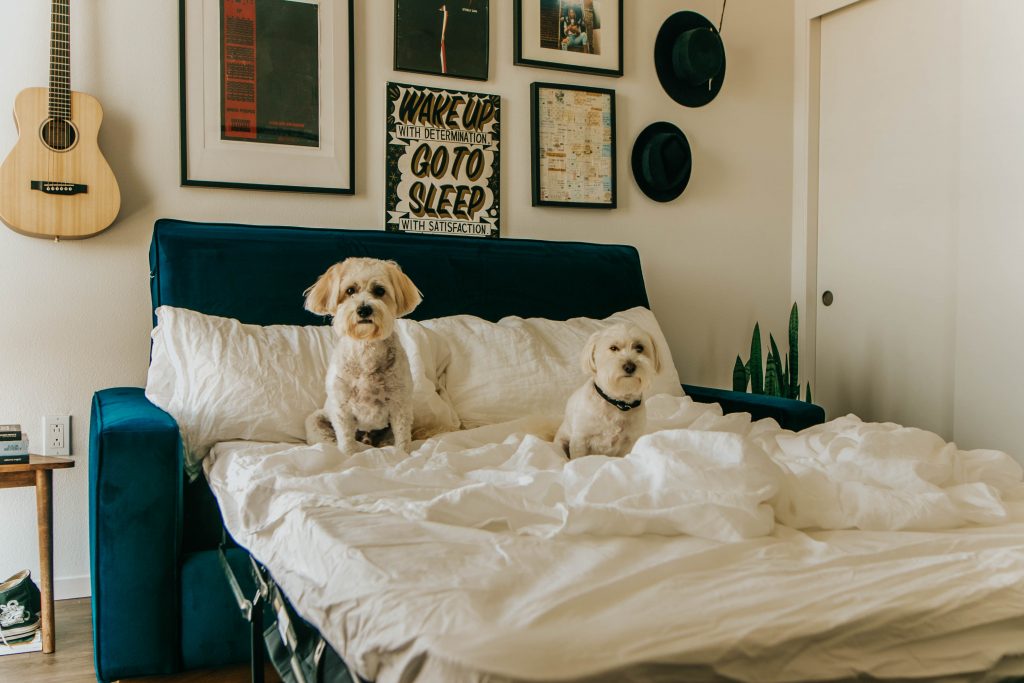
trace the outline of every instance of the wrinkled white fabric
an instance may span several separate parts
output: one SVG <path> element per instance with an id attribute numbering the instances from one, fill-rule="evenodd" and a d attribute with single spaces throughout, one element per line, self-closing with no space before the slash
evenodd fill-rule
<path id="1" fill-rule="evenodd" d="M 591 456 L 568 462 L 549 441 L 558 419 L 543 416 L 431 438 L 407 456 L 392 449 L 368 449 L 345 460 L 335 448 L 243 443 L 218 444 L 205 468 L 231 534 L 268 566 L 297 608 L 363 676 L 380 681 L 414 680 L 620 680 L 624 670 L 650 681 L 723 674 L 747 681 L 821 680 L 863 674 L 886 677 L 947 675 L 990 668 L 1003 654 L 1024 654 L 1024 491 L 1020 466 L 1005 454 L 989 451 L 964 452 L 923 431 L 844 418 L 796 434 L 683 398 L 658 396 L 648 400 L 649 432 L 624 459 Z"/>

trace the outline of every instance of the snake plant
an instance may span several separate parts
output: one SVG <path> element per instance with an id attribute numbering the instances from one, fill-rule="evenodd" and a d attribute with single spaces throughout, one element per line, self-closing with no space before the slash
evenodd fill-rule
<path id="1" fill-rule="evenodd" d="M 769 333 L 769 346 L 767 358 L 763 360 L 761 335 L 759 324 L 755 323 L 751 340 L 750 357 L 746 363 L 737 355 L 733 370 L 733 387 L 735 391 L 746 392 L 748 384 L 752 393 L 800 400 L 799 367 L 799 319 L 797 303 L 791 307 L 788 330 L 789 352 L 783 357 L 773 336 Z M 804 400 L 811 403 L 811 388 L 808 382 L 806 389 Z"/>

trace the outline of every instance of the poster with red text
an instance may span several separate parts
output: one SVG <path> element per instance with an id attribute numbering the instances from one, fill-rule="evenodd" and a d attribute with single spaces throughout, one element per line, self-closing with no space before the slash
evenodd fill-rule
<path id="1" fill-rule="evenodd" d="M 227 140 L 313 147 L 320 145 L 318 6 L 315 2 L 298 2 L 294 0 L 221 0 L 221 139 Z"/>

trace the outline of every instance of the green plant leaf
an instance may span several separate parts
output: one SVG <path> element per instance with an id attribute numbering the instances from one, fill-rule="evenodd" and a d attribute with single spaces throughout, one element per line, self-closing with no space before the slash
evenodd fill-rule
<path id="1" fill-rule="evenodd" d="M 749 366 L 751 389 L 751 393 L 756 394 L 764 394 L 762 362 L 761 340 L 759 324 L 755 323 L 755 325 L 752 336 Z"/>
<path id="2" fill-rule="evenodd" d="M 782 381 L 780 389 L 782 397 L 791 398 L 791 388 L 789 384 L 789 354 L 786 354 L 784 362 L 783 370 L 781 375 Z"/>
<path id="3" fill-rule="evenodd" d="M 774 383 L 775 393 L 769 394 L 775 396 L 786 396 L 782 392 L 783 382 L 783 367 L 779 350 L 772 334 L 769 335 L 770 343 L 770 352 L 769 356 L 771 372 L 775 375 L 775 381 Z"/>
<path id="4" fill-rule="evenodd" d="M 797 304 L 794 301 L 790 314 L 788 334 L 789 338 L 789 357 L 790 361 L 788 371 L 789 381 L 788 383 L 791 391 L 790 398 L 799 399 L 799 317 Z"/>
<path id="5" fill-rule="evenodd" d="M 748 382 L 747 371 L 739 355 L 737 355 L 733 371 L 733 391 L 745 392 L 747 387 Z"/>
<path id="6" fill-rule="evenodd" d="M 807 384 L 806 391 L 806 395 L 805 399 L 807 403 L 813 403 L 811 391 L 811 386 L 809 382 Z"/>
<path id="7" fill-rule="evenodd" d="M 766 369 L 764 393 L 769 396 L 779 396 L 779 392 L 780 388 L 778 383 L 779 373 L 774 353 L 769 353 L 766 363 Z"/>

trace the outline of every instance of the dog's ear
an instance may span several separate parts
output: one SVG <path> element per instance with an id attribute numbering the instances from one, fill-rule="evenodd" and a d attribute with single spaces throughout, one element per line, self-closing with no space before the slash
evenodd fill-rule
<path id="1" fill-rule="evenodd" d="M 659 349 L 653 338 L 654 337 L 647 333 L 647 348 L 650 348 L 652 356 L 655 372 L 657 373 L 661 371 L 661 362 Z"/>
<path id="2" fill-rule="evenodd" d="M 334 315 L 339 301 L 339 290 L 343 277 L 345 266 L 345 261 L 333 265 L 310 287 L 304 292 L 305 298 L 305 309 L 319 315 Z"/>
<path id="3" fill-rule="evenodd" d="M 392 284 L 397 310 L 395 316 L 401 317 L 413 311 L 422 302 L 422 295 L 408 276 L 403 272 L 398 264 L 393 261 L 387 261 L 388 271 Z"/>
<path id="4" fill-rule="evenodd" d="M 585 345 L 581 354 L 581 366 L 584 372 L 593 375 L 597 373 L 596 360 L 596 349 L 598 341 L 601 336 L 603 331 L 597 331 L 591 335 Z"/>

